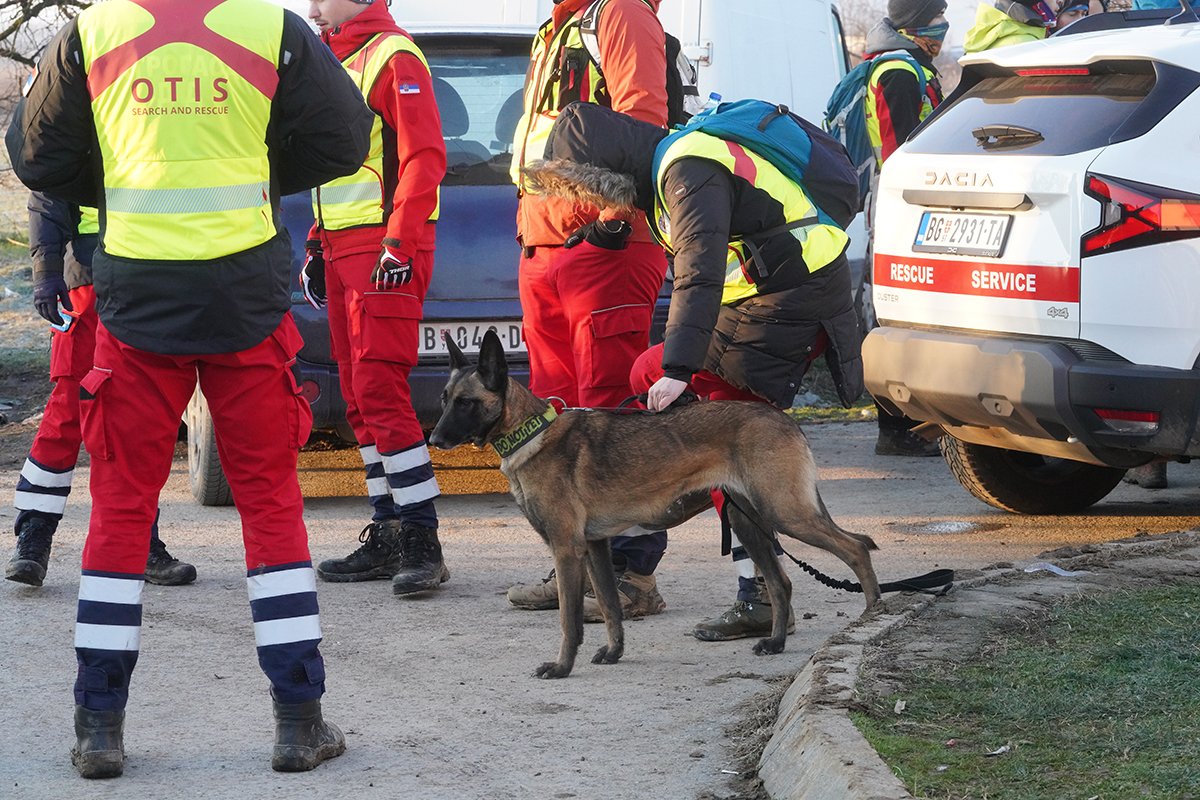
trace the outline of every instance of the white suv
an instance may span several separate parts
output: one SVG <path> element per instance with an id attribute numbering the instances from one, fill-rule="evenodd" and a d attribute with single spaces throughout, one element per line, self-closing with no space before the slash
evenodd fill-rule
<path id="1" fill-rule="evenodd" d="M 1200 88 L 1200 24 L 1192 17 L 1164 24 L 1168 11 L 1093 16 L 1048 40 L 964 57 L 962 82 L 933 117 L 887 162 L 881 177 L 873 260 L 874 308 L 880 323 L 863 344 L 867 387 L 885 407 L 942 429 L 942 452 L 958 480 L 976 497 L 994 506 L 1021 513 L 1066 513 L 1086 508 L 1109 494 L 1127 469 L 1157 458 L 1184 460 L 1200 454 Z"/>

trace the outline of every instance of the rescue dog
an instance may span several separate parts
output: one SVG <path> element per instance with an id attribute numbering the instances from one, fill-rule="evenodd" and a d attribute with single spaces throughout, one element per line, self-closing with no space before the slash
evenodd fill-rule
<path id="1" fill-rule="evenodd" d="M 652 529 L 675 526 L 710 506 L 709 490 L 719 486 L 734 500 L 727 504 L 733 528 L 765 580 L 772 607 L 772 634 L 754 645 L 756 655 L 783 651 L 792 586 L 773 551 L 772 530 L 836 554 L 852 569 L 863 589 L 869 612 L 881 596 L 869 553 L 876 546 L 869 537 L 844 531 L 833 522 L 816 489 L 816 466 L 803 433 L 788 416 L 766 404 L 746 402 L 696 402 L 656 414 L 569 410 L 557 416 L 549 404 L 509 377 L 501 340 L 491 331 L 484 337 L 476 367 L 447 336 L 452 371 L 442 397 L 443 412 L 428 441 L 436 447 L 448 450 L 465 443 L 492 444 L 502 456 L 500 467 L 521 510 L 552 551 L 557 577 L 562 638 L 557 660 L 540 664 L 536 677 L 561 678 L 571 673 L 583 635 L 584 562 L 606 623 L 607 643 L 594 654 L 592 663 L 615 664 L 625 651 L 622 615 L 611 560 L 610 539 L 638 523 Z"/>

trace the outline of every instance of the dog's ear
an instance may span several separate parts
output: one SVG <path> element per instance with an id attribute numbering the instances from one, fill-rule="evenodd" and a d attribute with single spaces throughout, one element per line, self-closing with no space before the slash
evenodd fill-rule
<path id="1" fill-rule="evenodd" d="M 452 371 L 460 370 L 470 365 L 466 357 L 451 336 L 449 331 L 443 331 L 443 338 L 449 351 L 450 357 L 450 364 Z"/>
<path id="2" fill-rule="evenodd" d="M 508 368 L 503 347 L 499 338 L 495 331 L 489 329 L 484 336 L 481 345 L 477 373 L 484 385 L 488 390 L 497 394 L 504 394 L 508 377 Z"/>

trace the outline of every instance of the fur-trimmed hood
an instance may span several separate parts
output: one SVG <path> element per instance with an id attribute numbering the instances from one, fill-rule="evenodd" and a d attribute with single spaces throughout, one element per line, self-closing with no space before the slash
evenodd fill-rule
<path id="1" fill-rule="evenodd" d="M 537 193 L 553 195 L 615 209 L 638 209 L 648 213 L 653 207 L 654 184 L 651 172 L 655 147 L 668 134 L 665 129 L 594 104 L 572 103 L 559 115 L 549 135 L 543 159 L 527 165 L 523 170 L 530 188 Z"/>

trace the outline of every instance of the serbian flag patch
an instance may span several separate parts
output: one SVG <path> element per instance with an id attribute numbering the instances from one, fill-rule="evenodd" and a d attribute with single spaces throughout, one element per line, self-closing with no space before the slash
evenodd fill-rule
<path id="1" fill-rule="evenodd" d="M 403 95 L 406 94 L 420 94 L 420 86 L 414 83 L 403 83 L 398 86 L 398 93 Z"/>

